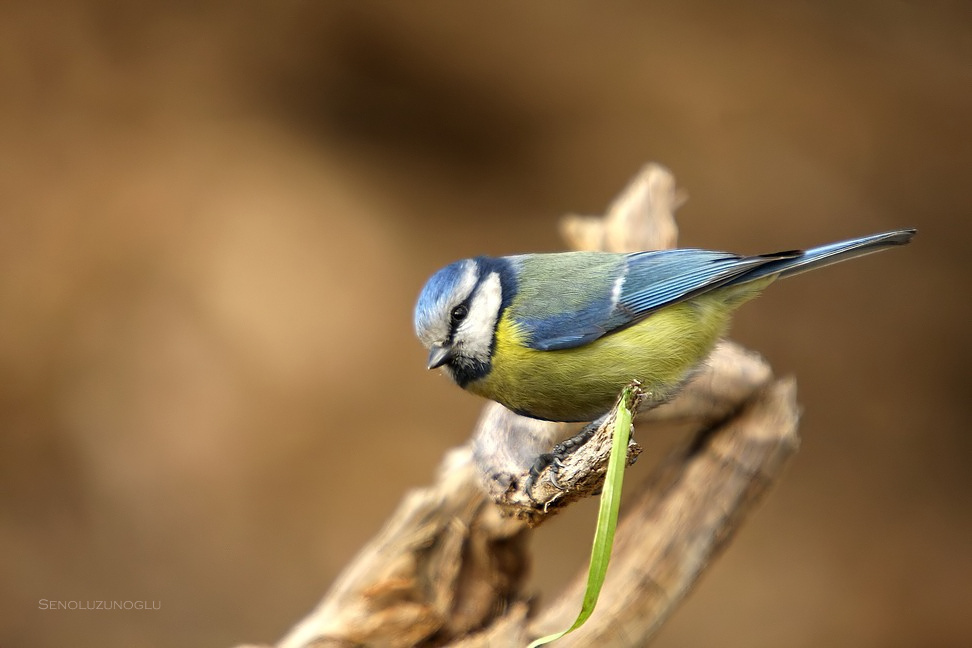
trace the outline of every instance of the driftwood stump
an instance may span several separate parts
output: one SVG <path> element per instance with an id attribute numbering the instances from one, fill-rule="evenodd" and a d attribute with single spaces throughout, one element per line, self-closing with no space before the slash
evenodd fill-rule
<path id="1" fill-rule="evenodd" d="M 278 648 L 373 646 L 523 646 L 534 637 L 568 627 L 579 610 L 587 569 L 580 565 L 576 579 L 551 603 L 539 607 L 524 584 L 529 562 L 526 539 L 532 528 L 571 502 L 597 492 L 602 483 L 610 444 L 610 425 L 602 426 L 593 440 L 571 456 L 559 476 L 564 492 L 551 487 L 547 474 L 542 474 L 531 494 L 522 491 L 523 478 L 533 459 L 569 431 L 566 426 L 518 417 L 494 403 L 488 403 L 469 444 L 447 452 L 432 486 L 409 492 L 379 534 L 367 544 L 334 583 L 317 607 L 276 644 Z M 652 424 L 677 422 L 695 429 L 688 442 L 659 464 L 645 484 L 625 486 L 634 496 L 619 525 L 610 569 L 595 613 L 582 628 L 556 642 L 556 646 L 644 646 L 680 602 L 718 551 L 729 542 L 745 515 L 776 478 L 798 446 L 795 386 L 791 380 L 777 380 L 760 356 L 723 341 L 678 397 L 637 417 L 636 437 L 649 438 Z M 572 248 L 628 251 L 674 247 L 678 235 L 673 213 L 682 201 L 671 174 L 659 165 L 647 165 L 602 217 L 567 216 L 562 229 Z M 629 446 L 629 461 L 641 451 L 633 441 Z"/>

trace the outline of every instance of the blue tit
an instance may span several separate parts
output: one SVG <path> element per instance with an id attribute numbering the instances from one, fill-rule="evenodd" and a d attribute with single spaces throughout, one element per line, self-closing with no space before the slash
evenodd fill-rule
<path id="1" fill-rule="evenodd" d="M 574 252 L 474 258 L 454 262 L 435 273 L 422 289 L 413 315 L 417 336 L 429 351 L 428 369 L 439 368 L 463 389 L 498 402 L 518 414 L 551 421 L 592 421 L 609 411 L 622 388 L 634 380 L 640 381 L 655 402 L 663 402 L 678 391 L 726 332 L 734 309 L 755 297 L 775 280 L 909 242 L 917 230 L 902 229 L 808 249 L 752 256 L 696 249 L 679 249 L 630 253 Z"/>

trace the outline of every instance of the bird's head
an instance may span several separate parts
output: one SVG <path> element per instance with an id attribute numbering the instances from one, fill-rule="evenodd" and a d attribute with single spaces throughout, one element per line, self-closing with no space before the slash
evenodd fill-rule
<path id="1" fill-rule="evenodd" d="M 441 269 L 430 278 L 420 293 L 415 309 L 414 318 L 415 331 L 422 344 L 429 350 L 428 369 L 440 368 L 462 387 L 470 381 L 480 378 L 489 372 L 495 332 L 504 304 L 503 282 L 501 276 L 505 271 L 502 260 L 479 257 L 455 262 Z"/>

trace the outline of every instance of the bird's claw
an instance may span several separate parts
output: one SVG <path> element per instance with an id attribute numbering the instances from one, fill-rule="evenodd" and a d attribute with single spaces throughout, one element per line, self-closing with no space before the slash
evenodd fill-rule
<path id="1" fill-rule="evenodd" d="M 524 491 L 531 500 L 535 503 L 539 503 L 533 496 L 532 492 L 537 480 L 542 472 L 549 466 L 554 465 L 554 470 L 551 474 L 551 482 L 563 491 L 556 479 L 556 473 L 563 465 L 560 459 L 552 452 L 539 455 L 531 467 L 527 476 L 524 482 Z"/>
<path id="2" fill-rule="evenodd" d="M 545 453 L 538 456 L 530 470 L 524 482 L 524 492 L 533 502 L 539 504 L 540 502 L 533 497 L 533 489 L 541 473 L 549 467 L 548 481 L 555 488 L 563 492 L 567 488 L 561 484 L 558 478 L 560 470 L 564 466 L 563 460 L 589 441 L 598 427 L 599 420 L 586 426 L 576 435 L 557 444 L 550 453 Z"/>

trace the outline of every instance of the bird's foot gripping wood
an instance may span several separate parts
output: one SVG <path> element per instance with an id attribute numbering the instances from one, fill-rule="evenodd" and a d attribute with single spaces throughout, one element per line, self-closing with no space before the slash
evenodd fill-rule
<path id="1" fill-rule="evenodd" d="M 549 483 L 562 492 L 567 489 L 559 482 L 558 475 L 564 465 L 563 460 L 583 446 L 591 439 L 599 427 L 606 419 L 606 415 L 587 425 L 575 435 L 557 444 L 551 452 L 539 455 L 531 468 L 523 486 L 524 492 L 533 500 L 533 491 L 536 481 L 546 468 L 550 467 Z M 541 504 L 542 503 L 534 499 L 534 503 Z"/>
<path id="2" fill-rule="evenodd" d="M 613 435 L 617 412 L 616 408 L 575 435 L 560 443 L 550 452 L 539 455 L 556 438 L 564 436 L 566 424 L 541 421 L 516 415 L 502 406 L 488 407 L 474 439 L 474 457 L 483 477 L 484 489 L 504 513 L 534 526 L 572 502 L 599 493 L 602 487 L 613 441 Z M 635 412 L 647 396 L 640 387 L 634 385 L 629 409 Z M 632 464 L 642 449 L 630 438 L 627 449 L 627 465 Z"/>

